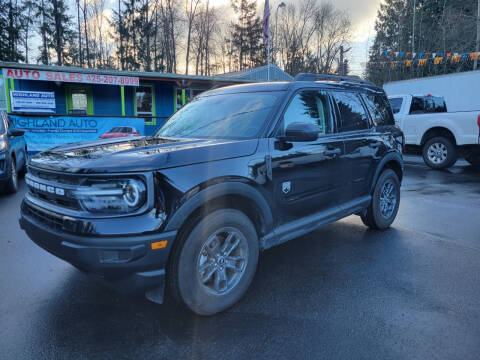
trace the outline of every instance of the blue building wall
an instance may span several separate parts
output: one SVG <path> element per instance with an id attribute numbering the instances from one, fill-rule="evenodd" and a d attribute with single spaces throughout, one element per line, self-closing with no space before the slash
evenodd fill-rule
<path id="1" fill-rule="evenodd" d="M 104 85 L 92 85 L 93 98 L 94 112 L 95 115 L 110 115 L 121 116 L 121 90 L 120 86 Z"/>
<path id="2" fill-rule="evenodd" d="M 121 116 L 121 90 L 120 86 L 96 84 L 90 85 L 92 89 L 93 101 L 94 115 L 98 115 Z M 14 80 L 15 90 L 28 91 L 43 91 L 55 93 L 56 109 L 56 114 L 66 114 L 66 87 L 70 85 L 76 85 L 78 84 L 59 83 L 44 81 L 20 80 Z M 174 84 L 157 81 L 152 81 L 147 84 L 154 84 L 155 94 L 155 116 L 168 118 L 174 112 Z M 127 86 L 124 87 L 125 103 L 125 116 L 135 116 L 135 87 Z M 156 124 L 157 127 L 164 123 L 167 119 L 157 119 Z"/>

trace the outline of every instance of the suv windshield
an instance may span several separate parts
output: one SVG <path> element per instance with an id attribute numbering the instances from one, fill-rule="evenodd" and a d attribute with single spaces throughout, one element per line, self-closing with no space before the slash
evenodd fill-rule
<path id="1" fill-rule="evenodd" d="M 265 123 L 281 92 L 259 92 L 255 93 L 246 93 L 224 94 L 200 97 L 189 104 L 180 110 L 170 118 L 166 124 L 155 134 L 159 137 L 178 137 L 183 138 L 187 137 L 204 138 L 253 138 L 257 136 Z"/>

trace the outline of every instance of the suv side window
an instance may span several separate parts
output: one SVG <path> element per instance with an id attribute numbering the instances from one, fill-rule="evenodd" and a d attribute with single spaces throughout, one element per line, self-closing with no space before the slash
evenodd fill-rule
<path id="1" fill-rule="evenodd" d="M 401 109 L 403 101 L 403 98 L 390 98 L 389 100 L 392 110 L 394 114 L 399 113 Z"/>
<path id="2" fill-rule="evenodd" d="M 2 113 L 0 113 L 0 135 L 3 135 L 6 131 L 7 130 L 6 127 L 6 122 L 4 118 L 4 114 Z"/>
<path id="3" fill-rule="evenodd" d="M 413 96 L 409 114 L 419 114 L 441 112 L 446 112 L 447 110 L 445 102 L 442 97 L 435 97 L 430 95 L 423 97 L 414 97 Z"/>
<path id="4" fill-rule="evenodd" d="M 370 113 L 375 126 L 389 125 L 393 125 L 395 124 L 394 120 L 393 115 L 390 108 L 381 95 L 368 94 L 364 94 L 363 97 Z"/>
<path id="5" fill-rule="evenodd" d="M 318 127 L 319 134 L 328 134 L 333 132 L 333 125 L 328 96 L 325 92 L 312 90 L 298 92 L 293 98 L 283 116 L 283 125 L 281 128 L 281 134 L 284 134 L 286 128 L 290 123 L 301 122 L 311 123 Z"/>
<path id="6" fill-rule="evenodd" d="M 358 94 L 354 92 L 344 91 L 333 91 L 332 95 L 337 104 L 340 117 L 339 127 L 341 132 L 369 129 L 369 118 Z"/>

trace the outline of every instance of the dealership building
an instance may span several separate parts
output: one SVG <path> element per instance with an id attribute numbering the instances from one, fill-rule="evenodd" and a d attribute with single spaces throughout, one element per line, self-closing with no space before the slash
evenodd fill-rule
<path id="1" fill-rule="evenodd" d="M 143 135 L 151 135 L 173 114 L 201 92 L 217 87 L 259 81 L 267 81 L 268 75 L 272 81 L 288 81 L 293 78 L 274 65 L 267 66 L 214 76 L 183 75 L 170 73 L 106 70 L 0 62 L 0 110 L 7 111 L 16 127 L 25 129 L 29 151 L 41 151 L 53 146 L 66 142 L 92 140 L 97 138 L 104 132 L 115 127 L 134 127 Z"/>

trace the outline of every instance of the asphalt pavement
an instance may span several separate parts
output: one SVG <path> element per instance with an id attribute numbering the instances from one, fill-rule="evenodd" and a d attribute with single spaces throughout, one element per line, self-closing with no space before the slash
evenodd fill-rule
<path id="1" fill-rule="evenodd" d="M 38 247 L 18 227 L 19 206 L 25 190 L 23 181 L 18 195 L 0 197 L 0 359 L 258 359 L 478 359 L 480 355 L 480 171 L 461 163 L 447 171 L 433 171 L 414 156 L 406 165 L 399 214 L 391 229 L 383 232 L 367 230 L 355 215 L 265 252 L 261 255 L 257 274 L 251 287 L 241 302 L 224 313 L 213 317 L 195 316 L 169 300 L 164 306 L 151 303 L 142 296 L 124 296 L 116 294 L 93 282 L 81 272 Z"/>

